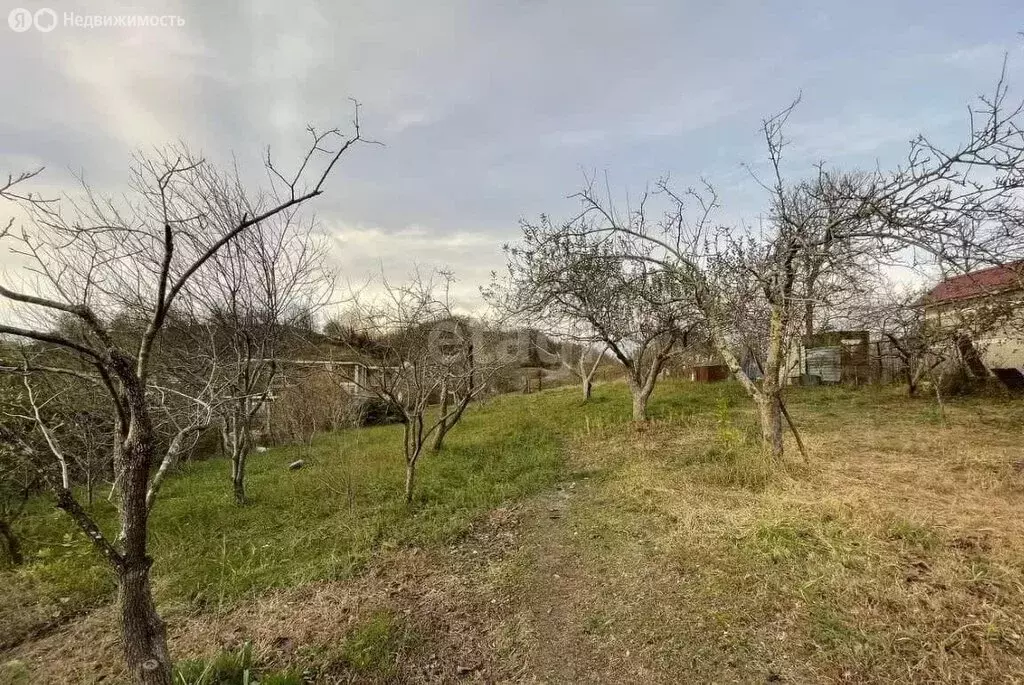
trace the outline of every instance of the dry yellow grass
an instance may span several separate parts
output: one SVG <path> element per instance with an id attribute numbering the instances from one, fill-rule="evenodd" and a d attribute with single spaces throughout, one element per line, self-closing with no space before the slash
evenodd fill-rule
<path id="1" fill-rule="evenodd" d="M 767 478 L 758 451 L 728 430 L 750 420 L 745 409 L 724 420 L 706 415 L 659 424 L 629 436 L 610 432 L 583 443 L 575 453 L 581 468 L 603 468 L 599 481 L 579 491 L 556 546 L 573 550 L 562 572 L 544 569 L 565 585 L 551 600 L 567 595 L 569 606 L 546 634 L 535 639 L 538 670 L 560 680 L 643 680 L 651 682 L 1024 682 L 1024 480 L 1016 465 L 1021 458 L 1021 408 L 1018 404 L 977 400 L 953 405 L 946 422 L 937 422 L 925 402 L 908 403 L 894 393 L 865 390 L 859 395 L 836 392 L 835 417 L 820 393 L 798 396 L 793 405 L 813 456 L 811 465 L 789 464 L 788 472 Z"/>

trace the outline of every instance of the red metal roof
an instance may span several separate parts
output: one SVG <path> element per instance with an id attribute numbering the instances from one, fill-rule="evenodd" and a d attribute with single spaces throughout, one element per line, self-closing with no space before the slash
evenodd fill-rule
<path id="1" fill-rule="evenodd" d="M 925 302 L 929 304 L 977 297 L 1003 291 L 1024 288 L 1024 259 L 1010 264 L 985 269 L 946 279 L 933 288 L 925 297 Z"/>

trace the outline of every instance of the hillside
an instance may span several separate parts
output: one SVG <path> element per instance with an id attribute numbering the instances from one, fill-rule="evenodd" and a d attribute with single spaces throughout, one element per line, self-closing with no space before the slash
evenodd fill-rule
<path id="1" fill-rule="evenodd" d="M 1024 486 L 1019 445 L 1024 406 L 992 398 L 953 401 L 944 419 L 927 400 L 908 401 L 895 389 L 806 388 L 795 392 L 790 403 L 813 459 L 804 465 L 793 448 L 784 473 L 768 471 L 759 460 L 750 407 L 736 385 L 665 382 L 655 393 L 650 424 L 629 425 L 629 396 L 622 384 L 602 384 L 584 406 L 573 388 L 499 397 L 473 408 L 441 454 L 425 456 L 416 503 L 411 512 L 402 505 L 401 428 L 394 426 L 320 435 L 309 448 L 280 448 L 252 457 L 249 506 L 233 506 L 226 463 L 216 460 L 190 465 L 167 485 L 152 520 L 155 591 L 177 656 L 186 682 L 242 682 L 246 667 L 271 682 L 601 681 L 614 682 L 1013 682 L 1024 670 Z M 0 682 L 112 682 L 121 668 L 112 608 L 113 583 L 90 547 L 62 517 L 40 500 L 22 524 L 29 564 L 0 578 Z M 104 499 L 94 509 L 107 522 L 113 513 Z M 307 462 L 299 471 L 286 468 L 297 457 Z"/>

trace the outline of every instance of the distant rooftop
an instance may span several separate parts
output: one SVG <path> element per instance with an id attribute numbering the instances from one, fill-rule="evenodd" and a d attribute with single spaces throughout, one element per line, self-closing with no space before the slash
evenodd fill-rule
<path id="1" fill-rule="evenodd" d="M 1024 288 L 1024 260 L 1004 265 L 980 270 L 946 279 L 933 288 L 924 298 L 924 304 L 934 304 L 972 298 L 1011 290 Z"/>

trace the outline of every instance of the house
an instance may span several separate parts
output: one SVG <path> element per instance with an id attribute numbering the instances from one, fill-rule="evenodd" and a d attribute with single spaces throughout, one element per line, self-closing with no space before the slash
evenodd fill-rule
<path id="1" fill-rule="evenodd" d="M 984 269 L 945 279 L 922 298 L 920 305 L 924 310 L 925 324 L 937 330 L 951 332 L 962 362 L 974 375 L 985 375 L 990 370 L 1003 381 L 1005 376 L 1020 376 L 1024 371 L 1024 260 L 1005 265 Z"/>
<path id="2" fill-rule="evenodd" d="M 279 359 L 277 363 L 279 367 L 278 378 L 285 382 L 294 382 L 299 378 L 309 374 L 318 372 L 328 374 L 333 377 L 338 388 L 349 393 L 353 396 L 365 396 L 371 394 L 368 388 L 372 387 L 374 375 L 380 372 L 381 368 L 359 360 L 305 359 Z"/>

